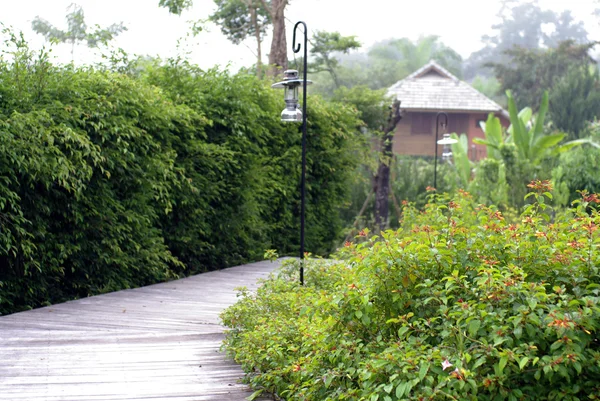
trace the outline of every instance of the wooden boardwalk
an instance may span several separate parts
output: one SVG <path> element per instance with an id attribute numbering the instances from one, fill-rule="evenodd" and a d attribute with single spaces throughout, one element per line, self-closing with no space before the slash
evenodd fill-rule
<path id="1" fill-rule="evenodd" d="M 256 288 L 257 279 L 265 277 L 279 265 L 267 261 L 235 267 L 156 285 L 106 294 L 0 317 L 0 401 L 108 401 L 137 400 L 200 401 L 213 400 L 242 401 L 253 392 L 238 382 L 243 375 L 240 368 L 219 350 L 223 336 L 223 328 L 219 323 L 219 312 L 236 301 L 235 288 L 241 286 Z"/>

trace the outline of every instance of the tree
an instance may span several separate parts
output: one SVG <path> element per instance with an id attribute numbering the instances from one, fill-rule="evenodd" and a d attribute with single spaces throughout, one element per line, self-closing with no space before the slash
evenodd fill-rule
<path id="1" fill-rule="evenodd" d="M 600 169 L 600 148 L 592 147 L 580 147 L 566 153 L 560 155 L 560 159 L 552 173 L 553 180 L 557 189 L 556 198 L 559 198 L 559 202 L 566 206 L 576 199 L 581 199 L 581 195 L 578 191 L 586 190 L 589 193 L 600 193 L 600 175 L 597 173 Z M 589 130 L 591 140 L 600 143 L 600 124 L 592 123 Z"/>
<path id="2" fill-rule="evenodd" d="M 587 34 L 582 21 L 576 22 L 571 14 L 571 11 L 565 10 L 560 15 L 555 16 L 553 26 L 554 30 L 552 32 L 544 34 L 544 42 L 547 47 L 557 47 L 559 43 L 565 40 L 572 40 L 578 43 L 584 43 L 588 41 Z"/>
<path id="3" fill-rule="evenodd" d="M 376 44 L 366 53 L 354 52 L 350 55 L 340 51 L 336 55 L 335 81 L 329 72 L 315 78 L 316 84 L 313 89 L 326 96 L 331 96 L 335 89 L 342 86 L 350 87 L 359 86 L 366 86 L 373 90 L 387 88 L 433 59 L 456 75 L 461 77 L 461 70 L 462 58 L 457 52 L 443 44 L 436 36 L 420 37 L 415 43 L 406 38 L 388 40 Z M 353 37 L 340 37 L 340 41 L 351 45 Z"/>
<path id="4" fill-rule="evenodd" d="M 478 75 L 474 79 L 471 83 L 470 83 L 472 87 L 491 99 L 502 105 L 506 105 L 506 100 L 505 96 L 501 94 L 501 85 L 497 78 L 493 77 L 486 77 Z"/>
<path id="5" fill-rule="evenodd" d="M 267 75 L 271 77 L 277 76 L 280 71 L 287 69 L 287 46 L 285 26 L 285 10 L 288 0 L 214 0 L 219 8 L 213 21 L 219 23 L 223 32 L 232 42 L 237 44 L 247 36 L 251 34 L 255 35 L 259 44 L 261 29 L 264 29 L 259 22 L 260 16 L 264 16 L 263 23 L 266 28 L 266 20 L 272 25 L 272 38 Z M 183 0 L 161 0 L 165 2 L 180 2 Z M 249 17 L 251 22 L 246 23 Z M 253 24 L 253 13 L 255 20 Z"/>
<path id="6" fill-rule="evenodd" d="M 42 35 L 48 40 L 58 41 L 60 43 L 71 43 L 71 54 L 72 62 L 74 59 L 74 50 L 77 43 L 84 42 L 91 48 L 97 47 L 101 43 L 106 43 L 114 39 L 114 37 L 127 30 L 123 23 L 113 24 L 105 28 L 96 25 L 96 29 L 89 33 L 85 20 L 83 9 L 78 5 L 73 3 L 67 8 L 68 14 L 66 15 L 67 23 L 67 30 L 62 30 L 55 27 L 47 21 L 36 16 L 32 22 L 32 29 L 37 33 Z"/>
<path id="7" fill-rule="evenodd" d="M 364 128 L 373 134 L 378 135 L 383 129 L 389 116 L 389 106 L 392 100 L 385 96 L 385 90 L 373 90 L 363 85 L 359 85 L 351 88 L 345 87 L 341 87 L 334 92 L 332 100 L 344 104 L 348 104 L 353 106 L 358 111 L 359 117 L 363 123 Z"/>
<path id="8" fill-rule="evenodd" d="M 339 60 L 335 57 L 335 53 L 340 53 L 347 54 L 350 50 L 360 48 L 361 44 L 357 40 L 355 36 L 343 36 L 338 32 L 331 32 L 319 31 L 314 34 L 311 44 L 312 46 L 310 52 L 316 57 L 310 64 L 309 68 L 311 72 L 321 72 L 325 71 L 329 73 L 333 80 L 336 88 L 340 88 L 340 82 L 336 71 L 339 66 Z"/>
<path id="9" fill-rule="evenodd" d="M 415 71 L 433 59 L 454 74 L 460 77 L 462 74 L 462 57 L 455 51 L 441 42 L 438 36 L 432 35 L 419 38 L 415 43 L 408 38 L 394 39 L 377 44 L 370 49 L 369 54 L 370 58 L 383 61 L 387 64 L 394 63 L 399 63 L 401 67 L 407 74 Z"/>
<path id="10" fill-rule="evenodd" d="M 255 0 L 240 0 L 239 2 L 223 0 L 215 0 L 216 5 L 231 3 L 237 6 L 229 9 L 225 19 L 215 19 L 222 22 L 227 21 L 228 27 L 226 27 L 224 32 L 233 43 L 240 40 L 235 33 L 229 29 L 245 25 L 242 20 L 250 15 L 250 27 L 246 34 L 260 35 L 261 30 L 259 20 L 259 10 L 263 10 L 266 14 L 273 28 L 271 47 L 269 55 L 269 63 L 270 67 L 267 73 L 270 77 L 274 77 L 278 75 L 280 71 L 287 69 L 287 45 L 285 25 L 285 7 L 289 4 L 289 0 L 258 0 L 261 6 L 260 8 Z M 160 0 L 158 6 L 168 8 L 171 13 L 179 15 L 186 9 L 192 6 L 194 0 Z M 256 24 L 252 24 L 252 13 L 256 12 Z M 257 54 L 258 59 L 261 55 Z"/>
<path id="11" fill-rule="evenodd" d="M 159 0 L 159 7 L 168 8 L 169 12 L 173 14 L 180 15 L 183 11 L 183 10 L 187 9 L 192 6 L 194 0 Z"/>
<path id="12" fill-rule="evenodd" d="M 363 123 L 363 132 L 371 144 L 377 143 L 377 149 L 373 148 L 371 162 L 367 167 L 371 181 L 371 188 L 356 218 L 355 224 L 370 202 L 371 196 L 375 194 L 374 222 L 376 231 L 382 231 L 387 228 L 389 221 L 389 198 L 391 193 L 390 188 L 390 169 L 393 159 L 393 136 L 397 125 L 401 118 L 400 109 L 400 101 L 391 99 L 385 95 L 385 90 L 372 90 L 365 86 L 357 86 L 350 89 L 342 87 L 335 91 L 333 99 L 341 103 L 353 105 L 358 111 L 359 116 Z"/>
<path id="13" fill-rule="evenodd" d="M 549 112 L 553 123 L 556 128 L 567 133 L 571 139 L 579 138 L 583 134 L 584 134 L 589 123 L 600 116 L 600 79 L 598 75 L 598 68 L 595 66 L 577 66 L 570 69 L 564 77 L 560 78 L 550 91 L 550 103 Z"/>
<path id="14" fill-rule="evenodd" d="M 490 185 L 484 186 L 484 192 L 496 191 L 495 187 L 500 188 L 505 187 L 511 205 L 522 205 L 523 198 L 527 192 L 526 184 L 532 179 L 544 179 L 549 178 L 548 160 L 556 157 L 582 144 L 588 144 L 598 148 L 598 145 L 587 139 L 582 139 L 561 143 L 567 134 L 558 132 L 546 133 L 545 119 L 549 104 L 548 92 L 543 93 L 538 115 L 534 115 L 531 108 L 527 107 L 518 112 L 515 100 L 509 90 L 507 96 L 511 126 L 504 133 L 499 119 L 491 113 L 482 127 L 485 134 L 485 140 L 477 138 L 473 139 L 474 143 L 486 145 L 489 157 L 478 168 L 481 172 L 475 180 L 487 177 L 494 177 L 485 179 Z"/>
<path id="15" fill-rule="evenodd" d="M 517 103 L 530 105 L 536 112 L 540 105 L 539 100 L 547 89 L 552 87 L 573 68 L 586 68 L 596 64 L 589 54 L 590 50 L 598 43 L 579 44 L 572 40 L 568 40 L 560 43 L 557 48 L 541 49 L 514 48 L 505 52 L 509 62 L 505 63 L 492 63 L 488 64 L 493 70 L 500 83 L 503 91 L 511 90 Z M 562 107 L 570 108 L 569 104 L 561 103 Z"/>
<path id="16" fill-rule="evenodd" d="M 507 64 L 511 58 L 505 52 L 517 47 L 527 49 L 556 47 L 560 41 L 571 40 L 576 43 L 584 43 L 588 42 L 587 33 L 582 22 L 576 22 L 568 10 L 559 15 L 552 11 L 541 9 L 536 2 L 519 3 L 514 0 L 504 0 L 498 15 L 502 20 L 499 24 L 492 25 L 495 35 L 486 35 L 481 38 L 486 45 L 478 51 L 473 53 L 466 61 L 464 71 L 465 78 L 470 79 L 478 75 L 489 76 L 491 72 L 488 67 L 490 63 Z"/>
<path id="17" fill-rule="evenodd" d="M 271 0 L 269 3 L 265 0 L 260 0 L 265 8 L 269 11 L 273 27 L 272 41 L 269 56 L 269 63 L 270 67 L 267 74 L 271 77 L 277 76 L 282 70 L 286 70 L 288 65 L 286 32 L 285 27 L 285 8 L 288 3 L 288 0 Z"/>
<path id="18" fill-rule="evenodd" d="M 78 42 L 87 42 L 88 47 L 96 47 L 100 41 L 110 40 L 121 32 L 128 29 L 121 24 L 113 24 L 104 30 L 99 28 L 92 33 L 88 33 L 83 10 L 79 5 L 73 3 L 66 10 L 71 12 L 66 15 L 68 30 L 64 31 L 55 27 L 47 21 L 36 16 L 32 23 L 32 29 L 37 33 L 44 35 L 47 40 L 55 40 L 61 42 L 69 42 L 74 46 Z"/>
<path id="19" fill-rule="evenodd" d="M 262 76 L 262 49 L 261 44 L 266 31 L 267 26 L 271 24 L 271 15 L 265 8 L 265 3 L 258 0 L 214 0 L 217 6 L 217 10 L 208 18 L 219 25 L 222 33 L 234 44 L 239 44 L 250 36 L 254 36 L 256 41 L 257 49 L 256 55 L 257 59 L 257 76 Z"/>
<path id="20" fill-rule="evenodd" d="M 379 231 L 384 231 L 388 226 L 388 221 L 390 186 L 390 168 L 393 158 L 393 138 L 396 127 L 401 118 L 400 107 L 400 101 L 395 99 L 391 107 L 389 118 L 381 138 L 379 161 L 378 168 L 373 180 L 375 197 L 375 228 Z"/>

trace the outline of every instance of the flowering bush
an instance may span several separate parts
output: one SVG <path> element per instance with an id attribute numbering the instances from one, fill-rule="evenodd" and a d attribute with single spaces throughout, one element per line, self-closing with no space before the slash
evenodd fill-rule
<path id="1" fill-rule="evenodd" d="M 335 263 L 312 260 L 306 266 L 306 286 L 298 286 L 296 264 L 287 265 L 277 276 L 267 280 L 255 295 L 242 290 L 240 301 L 223 313 L 223 320 L 230 329 L 224 345 L 248 373 L 247 379 L 258 391 L 267 391 L 289 400 L 596 400 L 600 399 L 600 317 L 599 236 L 600 216 L 591 205 L 599 198 L 585 193 L 569 212 L 553 216 L 547 205 L 551 188 L 548 182 L 534 182 L 530 186 L 532 202 L 514 222 L 494 208 L 475 204 L 465 191 L 452 198 L 432 193 L 423 212 L 408 206 L 399 230 L 385 232 L 379 238 L 363 231 L 354 243 L 346 243 Z"/>

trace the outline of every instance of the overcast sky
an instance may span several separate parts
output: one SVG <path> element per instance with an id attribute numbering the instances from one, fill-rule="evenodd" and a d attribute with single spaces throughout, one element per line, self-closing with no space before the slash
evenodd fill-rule
<path id="1" fill-rule="evenodd" d="M 255 62 L 254 49 L 255 45 L 252 41 L 236 46 L 227 41 L 216 26 L 207 23 L 205 31 L 195 38 L 185 40 L 191 21 L 206 19 L 215 6 L 213 0 L 196 0 L 193 9 L 184 12 L 182 16 L 169 15 L 168 10 L 158 7 L 158 0 L 0 0 L 0 22 L 23 31 L 33 47 L 40 47 L 44 42 L 43 38 L 31 31 L 31 21 L 38 15 L 60 28 L 66 28 L 65 16 L 67 7 L 74 2 L 83 7 L 88 25 L 98 24 L 103 26 L 122 21 L 129 28 L 116 39 L 115 45 L 135 54 L 159 55 L 164 58 L 189 51 L 189 58 L 203 68 L 209 68 L 217 64 L 224 66 L 229 64 L 235 69 Z M 356 35 L 365 48 L 380 40 L 405 37 L 416 39 L 420 36 L 434 34 L 440 36 L 445 44 L 453 48 L 465 58 L 482 46 L 480 39 L 482 35 L 491 33 L 491 25 L 497 22 L 496 16 L 500 5 L 500 0 L 378 0 L 354 1 L 348 0 L 292 0 L 286 12 L 288 31 L 288 45 L 291 50 L 291 31 L 296 20 L 305 20 L 311 34 L 317 30 L 338 31 L 344 35 Z M 541 7 L 559 11 L 569 8 L 576 19 L 584 22 L 591 39 L 600 41 L 600 29 L 599 20 L 591 14 L 595 7 L 593 0 L 538 0 Z M 60 62 L 70 62 L 70 46 L 61 45 L 55 48 L 54 53 Z M 93 62 L 94 56 L 81 45 L 76 50 L 75 58 L 80 62 Z M 268 37 L 264 44 L 264 55 L 268 52 L 270 41 Z"/>

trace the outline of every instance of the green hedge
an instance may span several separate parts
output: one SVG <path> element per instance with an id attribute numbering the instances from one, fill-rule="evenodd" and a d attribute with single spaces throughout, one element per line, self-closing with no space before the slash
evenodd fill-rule
<path id="1" fill-rule="evenodd" d="M 423 212 L 407 206 L 400 229 L 375 238 L 364 232 L 344 247 L 337 262 L 310 261 L 305 272 L 305 287 L 297 284 L 297 261 L 267 282 L 254 294 L 244 290 L 239 302 L 225 311 L 221 318 L 230 329 L 224 345 L 248 373 L 247 380 L 259 392 L 272 392 L 286 400 L 363 400 L 380 401 L 409 400 L 599 400 L 600 392 L 600 214 L 589 207 L 600 202 L 596 195 L 583 194 L 576 209 L 550 220 L 548 183 L 531 183 L 535 200 L 516 221 L 511 222 L 495 208 L 477 204 L 464 192 L 451 199 L 431 194 Z"/>
<path id="2" fill-rule="evenodd" d="M 11 61 L 0 60 L 0 314 L 83 296 L 143 285 L 260 258 L 266 248 L 278 248 L 283 254 L 298 251 L 298 193 L 300 154 L 300 126 L 280 124 L 278 116 L 283 106 L 281 93 L 272 90 L 269 85 L 243 73 L 233 75 L 215 70 L 204 72 L 181 61 L 152 66 L 138 75 L 117 73 L 89 67 L 53 66 L 44 52 L 34 57 L 22 39 L 14 36 L 7 43 Z M 307 249 L 318 254 L 331 251 L 342 227 L 338 211 L 346 196 L 345 181 L 358 162 L 357 116 L 351 109 L 310 98 Z"/>

